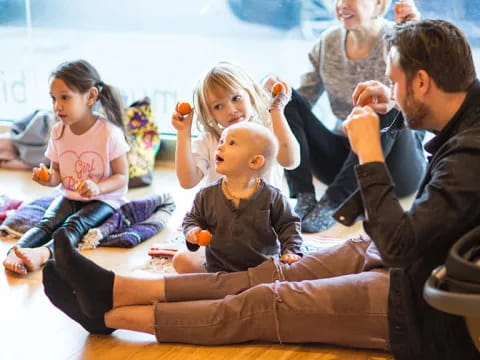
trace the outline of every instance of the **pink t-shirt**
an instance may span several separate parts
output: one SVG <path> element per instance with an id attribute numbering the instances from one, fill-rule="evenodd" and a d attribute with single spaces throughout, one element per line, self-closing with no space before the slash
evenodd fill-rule
<path id="1" fill-rule="evenodd" d="M 81 135 L 77 135 L 72 132 L 69 126 L 65 126 L 61 123 L 56 124 L 53 129 L 45 155 L 51 160 L 58 163 L 62 181 L 58 188 L 62 195 L 69 199 L 82 201 L 99 200 L 106 202 L 114 208 L 118 208 L 125 200 L 125 195 L 128 189 L 128 185 L 106 194 L 101 194 L 94 198 L 83 198 L 74 190 L 79 181 L 90 179 L 96 183 L 98 183 L 112 175 L 110 164 L 111 161 L 128 152 L 129 148 L 121 129 L 103 118 L 99 118 L 90 129 Z M 63 135 L 58 139 L 63 128 Z"/>

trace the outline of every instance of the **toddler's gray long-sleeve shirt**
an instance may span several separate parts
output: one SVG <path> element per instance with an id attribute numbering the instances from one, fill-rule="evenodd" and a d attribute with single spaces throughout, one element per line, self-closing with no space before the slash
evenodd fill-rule
<path id="1" fill-rule="evenodd" d="M 285 196 L 276 188 L 262 181 L 257 192 L 250 199 L 241 199 L 238 208 L 234 206 L 233 202 L 225 197 L 221 187 L 222 178 L 202 189 L 197 193 L 192 208 L 186 215 L 182 224 L 184 234 L 197 226 L 210 231 L 213 235 L 211 243 L 206 248 L 206 268 L 208 272 L 227 271 L 241 271 L 260 264 L 270 257 L 282 255 L 286 253 L 293 253 L 301 255 L 301 248 L 302 241 L 299 218 L 293 211 Z M 200 246 L 187 242 L 187 247 L 192 251 L 196 251 Z"/>

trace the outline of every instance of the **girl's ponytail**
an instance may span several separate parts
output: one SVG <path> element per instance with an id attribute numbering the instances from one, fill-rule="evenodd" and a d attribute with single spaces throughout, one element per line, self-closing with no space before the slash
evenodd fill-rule
<path id="1" fill-rule="evenodd" d="M 106 117 L 109 120 L 122 129 L 123 132 L 126 133 L 124 117 L 125 116 L 121 99 L 119 94 L 115 88 L 100 81 L 95 85 L 99 92 L 98 99 L 101 104 Z"/>

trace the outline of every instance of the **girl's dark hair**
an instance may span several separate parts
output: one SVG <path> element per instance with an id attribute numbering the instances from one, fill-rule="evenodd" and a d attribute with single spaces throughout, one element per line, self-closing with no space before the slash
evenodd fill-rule
<path id="1" fill-rule="evenodd" d="M 470 46 L 464 34 L 455 26 L 447 21 L 426 19 L 421 21 L 410 21 L 395 26 L 392 31 L 385 36 L 387 48 L 395 47 L 398 51 L 399 56 L 397 65 L 405 72 L 407 80 L 409 83 L 420 69 L 426 71 L 440 89 L 446 92 L 462 92 L 467 91 L 476 79 L 476 73 Z"/>
<path id="2" fill-rule="evenodd" d="M 123 105 L 120 97 L 115 88 L 107 84 L 102 81 L 98 72 L 90 63 L 84 60 L 78 60 L 61 63 L 51 74 L 50 78 L 57 78 L 63 80 L 70 89 L 83 94 L 89 91 L 92 87 L 96 87 L 99 93 L 98 98 L 102 106 L 105 117 L 110 121 L 122 129 L 125 135 L 125 127 Z"/>

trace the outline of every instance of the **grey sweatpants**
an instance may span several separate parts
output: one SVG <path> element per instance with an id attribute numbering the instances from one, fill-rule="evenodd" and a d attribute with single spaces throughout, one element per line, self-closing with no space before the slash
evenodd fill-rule
<path id="1" fill-rule="evenodd" d="M 370 239 L 358 238 L 344 241 L 340 244 L 303 257 L 299 262 L 289 265 L 272 260 L 243 272 L 225 273 L 188 274 L 165 278 L 165 287 L 167 302 L 156 302 L 154 311 L 157 342 L 176 342 L 198 344 L 229 344 L 255 340 L 285 343 L 301 343 L 314 342 L 336 344 L 362 348 L 389 349 L 387 310 L 389 279 L 388 270 L 383 267 L 378 251 Z"/>

